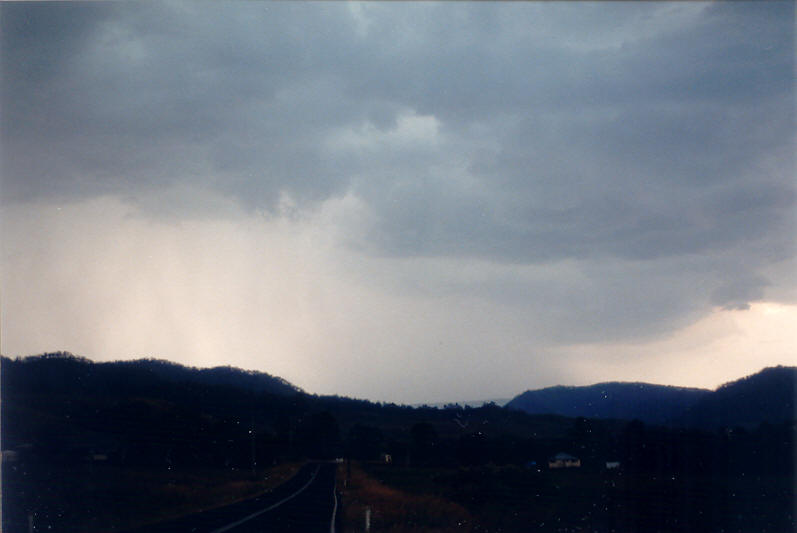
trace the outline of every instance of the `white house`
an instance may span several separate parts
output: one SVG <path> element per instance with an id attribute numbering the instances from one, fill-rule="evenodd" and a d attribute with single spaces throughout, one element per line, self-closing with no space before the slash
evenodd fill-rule
<path id="1" fill-rule="evenodd" d="M 19 457 L 19 453 L 15 450 L 2 450 L 2 461 L 5 463 L 9 463 L 18 461 Z"/>
<path id="2" fill-rule="evenodd" d="M 579 458 L 563 452 L 559 452 L 553 457 L 549 459 L 548 465 L 550 469 L 567 468 L 575 468 L 581 466 L 581 462 Z"/>

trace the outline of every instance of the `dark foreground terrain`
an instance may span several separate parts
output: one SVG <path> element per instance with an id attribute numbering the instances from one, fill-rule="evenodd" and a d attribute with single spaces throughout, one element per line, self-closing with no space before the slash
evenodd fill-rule
<path id="1" fill-rule="evenodd" d="M 616 470 L 599 472 L 582 469 L 536 470 L 508 466 L 500 467 L 490 466 L 460 469 L 418 469 L 370 465 L 365 468 L 372 478 L 410 494 L 420 493 L 441 498 L 461 506 L 470 515 L 469 531 L 630 532 L 794 532 L 794 488 L 786 476 L 772 475 L 747 479 L 742 476 L 671 475 L 667 477 Z"/>
<path id="2" fill-rule="evenodd" d="M 242 531 L 327 530 L 333 526 L 332 512 L 345 531 L 409 531 L 771 532 L 795 532 L 795 424 L 793 408 L 794 369 L 773 369 L 729 385 L 699 400 L 678 424 L 658 425 L 636 420 L 590 418 L 528 413 L 491 404 L 476 408 L 449 405 L 444 408 L 411 407 L 307 394 L 274 377 L 231 369 L 197 371 L 162 362 L 97 364 L 65 353 L 14 360 L 2 358 L 2 530 L 7 533 L 38 531 L 74 532 L 223 530 L 233 524 Z M 333 465 L 338 464 L 340 498 L 335 501 Z"/>
<path id="3" fill-rule="evenodd" d="M 3 531 L 28 533 L 31 527 L 35 531 L 84 532 L 126 531 L 141 526 L 251 498 L 285 482 L 295 474 L 300 465 L 291 463 L 253 471 L 227 468 L 122 466 L 106 463 L 108 461 L 59 464 L 29 455 L 13 462 L 6 462 L 3 467 Z"/>
<path id="4" fill-rule="evenodd" d="M 293 478 L 273 490 L 259 496 L 236 503 L 138 529 L 130 533 L 170 533 L 180 531 L 203 533 L 219 533 L 226 531 L 233 533 L 257 533 L 266 531 L 277 533 L 295 532 L 300 533 L 326 533 L 339 528 L 338 509 L 338 497 L 335 491 L 336 463 L 308 463 Z"/>

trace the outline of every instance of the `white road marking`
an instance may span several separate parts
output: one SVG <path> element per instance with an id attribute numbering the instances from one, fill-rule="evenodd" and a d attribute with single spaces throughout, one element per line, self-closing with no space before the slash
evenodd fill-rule
<path id="1" fill-rule="evenodd" d="M 335 525 L 336 513 L 338 504 L 336 492 L 336 484 L 337 483 L 333 482 L 333 498 L 334 504 L 331 522 L 330 525 L 330 533 L 335 533 Z"/>
<path id="2" fill-rule="evenodd" d="M 279 506 L 295 497 L 307 488 L 314 480 L 320 469 L 320 465 L 319 464 L 308 482 L 294 493 L 289 496 L 265 509 L 256 512 L 226 526 L 214 530 L 210 533 L 221 533 L 231 529 Z"/>

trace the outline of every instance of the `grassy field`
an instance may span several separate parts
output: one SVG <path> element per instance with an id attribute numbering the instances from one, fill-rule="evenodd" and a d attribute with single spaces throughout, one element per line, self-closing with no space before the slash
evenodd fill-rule
<path id="1" fill-rule="evenodd" d="M 472 532 L 472 518 L 464 507 L 445 498 L 418 489 L 422 474 L 413 470 L 410 475 L 414 476 L 412 492 L 389 486 L 370 474 L 358 463 L 352 463 L 347 476 L 345 467 L 340 469 L 342 479 L 347 480 L 343 486 L 344 520 L 346 532 L 365 532 L 366 514 L 370 508 L 370 530 L 374 531 L 395 533 L 414 532 Z M 402 472 L 409 473 L 411 469 L 406 469 Z"/>
<path id="2" fill-rule="evenodd" d="M 283 464 L 268 469 L 248 470 L 215 468 L 211 469 L 147 468 L 128 469 L 101 463 L 85 463 L 68 467 L 32 463 L 3 465 L 3 520 L 6 533 L 28 532 L 28 516 L 32 516 L 36 530 L 95 532 L 123 531 L 139 526 L 226 504 L 261 493 L 287 480 L 298 470 L 300 464 Z"/>

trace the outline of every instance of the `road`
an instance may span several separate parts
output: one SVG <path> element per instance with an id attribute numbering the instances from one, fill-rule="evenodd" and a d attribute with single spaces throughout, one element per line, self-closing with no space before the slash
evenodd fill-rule
<path id="1" fill-rule="evenodd" d="M 310 533 L 333 533 L 338 530 L 337 524 L 340 520 L 337 496 L 334 491 L 336 465 L 332 463 L 308 463 L 295 476 L 272 491 L 255 498 L 136 530 L 135 533 L 281 533 L 285 532 Z"/>

